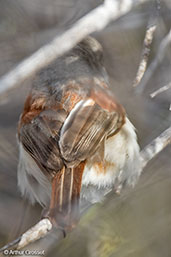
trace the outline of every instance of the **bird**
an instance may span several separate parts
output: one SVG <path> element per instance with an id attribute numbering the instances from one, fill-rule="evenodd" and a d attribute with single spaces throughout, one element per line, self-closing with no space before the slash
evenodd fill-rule
<path id="1" fill-rule="evenodd" d="M 43 217 L 49 218 L 54 226 L 61 229 L 66 232 L 72 230 L 76 225 L 79 219 L 80 209 L 83 204 L 92 204 L 103 201 L 106 194 L 112 190 L 119 193 L 123 186 L 134 186 L 138 179 L 141 173 L 140 150 L 135 129 L 133 125 L 128 118 L 125 109 L 117 100 L 110 87 L 109 79 L 105 67 L 104 62 L 103 49 L 100 43 L 93 37 L 89 36 L 85 38 L 63 56 L 59 57 L 38 72 L 33 80 L 31 89 L 26 99 L 23 110 L 20 116 L 18 127 L 19 163 L 18 164 L 18 185 L 22 195 L 27 197 L 33 205 L 36 201 L 44 208 Z"/>

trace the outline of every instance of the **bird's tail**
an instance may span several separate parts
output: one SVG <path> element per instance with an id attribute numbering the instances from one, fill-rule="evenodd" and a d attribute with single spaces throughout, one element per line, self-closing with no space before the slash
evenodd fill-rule
<path id="1" fill-rule="evenodd" d="M 81 187 L 82 180 L 82 176 L 84 168 L 85 163 L 81 162 L 77 167 L 73 168 L 68 168 L 64 167 L 57 173 L 53 179 L 52 184 L 52 192 L 50 205 L 48 213 L 48 216 L 51 220 L 53 224 L 59 228 L 61 228 L 65 230 L 70 230 L 75 224 L 78 221 L 79 217 L 79 202 Z"/>

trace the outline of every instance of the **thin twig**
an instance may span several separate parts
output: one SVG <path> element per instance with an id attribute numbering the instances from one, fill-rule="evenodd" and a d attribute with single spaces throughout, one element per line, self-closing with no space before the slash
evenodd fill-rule
<path id="1" fill-rule="evenodd" d="M 34 242 L 43 237 L 47 235 L 52 228 L 52 224 L 48 218 L 43 218 L 45 219 L 40 220 L 37 224 L 28 230 L 21 236 L 15 240 L 10 243 L 9 243 L 0 249 L 0 252 L 4 252 L 5 250 L 10 248 L 12 247 L 18 250 L 28 245 L 33 242 Z"/>
<path id="2" fill-rule="evenodd" d="M 10 247 L 14 247 L 14 245 L 16 249 L 20 249 L 41 238 L 47 235 L 52 228 L 52 224 L 49 219 L 45 218 L 40 221 L 33 227 L 24 233 L 21 237 L 6 245 L 2 248 L 1 247 L 0 252 L 2 252 Z M 153 158 L 168 145 L 171 144 L 171 127 L 167 129 L 160 135 L 144 148 L 141 152 L 141 159 L 143 168 L 147 165 L 152 158 Z"/>
<path id="3" fill-rule="evenodd" d="M 136 88 L 140 83 L 142 79 L 147 68 L 148 61 L 151 49 L 151 45 L 153 40 L 155 29 L 156 31 L 157 23 L 157 19 L 160 12 L 161 4 L 160 5 L 160 0 L 155 0 L 154 3 L 154 5 L 152 5 L 152 8 L 147 27 L 143 44 L 143 47 L 141 59 L 138 69 L 135 79 L 133 83 L 133 87 Z"/>
<path id="4" fill-rule="evenodd" d="M 156 25 L 152 24 L 153 25 L 148 25 L 145 36 L 144 40 L 144 44 L 143 49 L 141 60 L 139 65 L 135 80 L 134 79 L 133 86 L 134 88 L 138 86 L 146 70 L 147 66 L 148 59 L 150 54 L 150 48 L 153 40 L 153 36 L 156 29 Z"/>
<path id="5" fill-rule="evenodd" d="M 45 236 L 52 228 L 52 224 L 48 218 L 45 218 L 40 221 L 33 227 L 26 232 L 21 236 L 21 240 L 19 242 L 17 246 L 17 249 L 20 249 L 37 240 Z"/>
<path id="6" fill-rule="evenodd" d="M 148 82 L 154 73 L 154 72 L 163 59 L 165 55 L 165 51 L 168 46 L 171 42 L 171 28 L 169 32 L 166 36 L 165 36 L 161 42 L 161 43 L 158 50 L 157 54 L 155 58 L 149 66 L 149 67 L 144 75 L 144 76 L 136 90 L 137 93 L 142 93 L 144 90 Z"/>
<path id="7" fill-rule="evenodd" d="M 155 139 L 149 144 L 141 151 L 141 156 L 143 167 L 145 167 L 152 158 L 153 158 L 161 151 L 167 146 L 170 144 L 171 144 L 171 127 L 170 127 L 167 129 L 162 133 Z"/>
<path id="8" fill-rule="evenodd" d="M 96 8 L 79 20 L 69 29 L 61 35 L 55 37 L 53 41 L 46 45 L 41 48 L 31 56 L 19 64 L 15 69 L 3 76 L 0 80 L 0 94 L 1 94 L 14 87 L 21 84 L 23 81 L 33 75 L 39 70 L 47 65 L 51 62 L 56 58 L 62 55 L 66 52 L 72 48 L 85 37 L 90 34 L 96 31 L 102 30 L 111 20 L 116 20 L 116 19 L 130 11 L 134 6 L 143 3 L 149 0 L 140 0 L 136 1 L 132 0 L 121 0 L 123 1 L 115 0 L 105 0 L 104 4 Z"/>
<path id="9" fill-rule="evenodd" d="M 171 82 L 166 85 L 162 87 L 150 94 L 150 97 L 153 98 L 157 96 L 158 94 L 162 93 L 171 88 Z"/>

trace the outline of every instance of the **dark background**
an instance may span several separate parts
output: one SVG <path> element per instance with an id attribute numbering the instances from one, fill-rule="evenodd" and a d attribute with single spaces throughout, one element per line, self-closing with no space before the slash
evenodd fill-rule
<path id="1" fill-rule="evenodd" d="M 77 256 L 106 257 L 110 256 L 123 257 L 171 257 L 171 246 L 170 242 L 171 234 L 171 147 L 169 146 L 153 160 L 149 163 L 135 188 L 123 191 L 120 197 L 116 197 L 112 192 L 103 203 L 95 206 L 84 215 L 76 229 L 64 240 L 59 243 L 56 247 L 51 249 L 49 256 L 57 256 L 64 257 Z M 109 74 L 112 89 L 119 100 L 125 107 L 129 117 L 136 127 L 141 149 L 171 124 L 171 113 L 169 109 L 171 97 L 171 90 L 161 94 L 154 99 L 150 99 L 149 94 L 158 88 L 163 86 L 171 81 L 171 46 L 167 47 L 165 56 L 150 80 L 145 91 L 142 95 L 136 95 L 131 88 L 139 63 L 146 27 L 151 10 L 151 2 L 135 9 L 130 13 L 109 25 L 105 30 L 93 35 L 101 42 L 104 49 L 106 67 Z M 56 35 L 67 29 L 79 18 L 95 7 L 102 3 L 102 1 L 82 0 L 12 0 L 0 0 L 0 76 L 13 68 L 18 63 L 48 42 Z M 17 123 L 22 110 L 24 101 L 30 87 L 32 77 L 19 87 L 12 90 L 0 100 L 0 246 L 15 238 L 38 221 L 41 211 L 40 205 L 31 206 L 26 200 L 22 199 L 18 190 L 16 177 L 18 156 L 18 152 L 16 136 Z M 161 1 L 161 7 L 149 62 L 153 60 L 156 55 L 160 43 L 171 27 L 171 2 L 167 1 Z"/>

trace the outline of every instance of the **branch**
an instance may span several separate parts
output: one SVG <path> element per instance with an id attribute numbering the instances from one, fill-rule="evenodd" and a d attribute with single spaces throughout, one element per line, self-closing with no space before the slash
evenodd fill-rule
<path id="1" fill-rule="evenodd" d="M 152 24 L 150 25 L 148 25 L 147 28 L 144 40 L 144 44 L 142 54 L 141 60 L 139 66 L 135 79 L 133 83 L 133 86 L 134 88 L 138 86 L 143 77 L 147 67 L 147 64 L 150 53 L 150 48 L 153 40 L 153 36 L 156 29 L 156 25 Z"/>
<path id="2" fill-rule="evenodd" d="M 166 85 L 162 87 L 150 94 L 150 97 L 153 98 L 157 96 L 158 94 L 162 93 L 171 88 L 171 82 Z"/>
<path id="3" fill-rule="evenodd" d="M 27 231 L 20 237 L 12 242 L 6 245 L 2 248 L 1 247 L 0 252 L 3 252 L 11 247 L 15 247 L 15 249 L 20 249 L 41 238 L 46 236 L 52 229 L 52 224 L 49 219 L 45 218 L 40 221 L 34 226 Z M 141 152 L 141 159 L 143 168 L 150 162 L 152 158 L 153 158 L 168 145 L 171 144 L 171 127 L 167 129 L 160 135 L 144 148 Z M 59 232 L 59 229 L 58 231 L 55 232 Z"/>
<path id="4" fill-rule="evenodd" d="M 101 5 L 90 12 L 82 18 L 76 22 L 73 26 L 61 35 L 54 38 L 52 42 L 46 45 L 41 48 L 31 56 L 19 64 L 15 69 L 3 76 L 0 80 L 0 94 L 7 92 L 10 89 L 22 83 L 26 79 L 33 75 L 38 71 L 63 54 L 72 48 L 85 37 L 90 34 L 96 31 L 102 30 L 110 21 L 117 19 L 131 10 L 135 6 L 149 0 L 121 0 L 105 0 L 103 5 Z"/>
<path id="5" fill-rule="evenodd" d="M 52 224 L 49 219 L 45 218 L 41 220 L 37 223 L 37 224 L 28 230 L 21 236 L 15 240 L 1 248 L 0 251 L 0 252 L 4 252 L 5 250 L 10 248 L 12 247 L 18 250 L 28 245 L 33 242 L 34 242 L 43 237 L 47 235 L 48 233 L 52 228 Z"/>
<path id="6" fill-rule="evenodd" d="M 163 132 L 155 139 L 149 144 L 141 151 L 141 158 L 143 166 L 143 168 L 147 165 L 149 161 L 153 158 L 161 151 L 167 146 L 170 144 L 171 144 L 171 127 L 170 127 Z"/>
<path id="7" fill-rule="evenodd" d="M 165 55 L 165 51 L 168 46 L 171 42 L 171 28 L 169 32 L 166 36 L 165 36 L 163 40 L 162 40 L 158 50 L 157 54 L 155 58 L 149 66 L 149 67 L 146 72 L 141 82 L 137 88 L 137 93 L 142 93 L 144 90 L 148 82 L 152 76 L 154 72 L 163 59 Z"/>
<path id="8" fill-rule="evenodd" d="M 158 1 L 154 1 L 155 5 L 152 8 L 150 17 L 148 23 L 144 40 L 142 54 L 140 63 L 138 69 L 135 79 L 133 83 L 133 87 L 136 88 L 140 83 L 143 77 L 146 70 L 149 57 L 151 49 L 151 45 L 153 40 L 155 30 L 156 30 L 157 19 L 161 8 L 160 4 L 160 0 L 156 0 Z"/>

